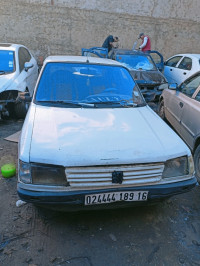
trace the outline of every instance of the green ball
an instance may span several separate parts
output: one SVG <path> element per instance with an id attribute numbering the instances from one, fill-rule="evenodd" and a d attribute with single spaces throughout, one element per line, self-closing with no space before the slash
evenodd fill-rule
<path id="1" fill-rule="evenodd" d="M 1 167 L 1 172 L 3 177 L 8 178 L 14 176 L 16 173 L 16 168 L 14 164 L 6 164 Z"/>

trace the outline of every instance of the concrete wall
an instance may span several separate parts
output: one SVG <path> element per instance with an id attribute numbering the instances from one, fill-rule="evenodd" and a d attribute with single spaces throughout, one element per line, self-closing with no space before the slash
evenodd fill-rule
<path id="1" fill-rule="evenodd" d="M 59 54 L 69 54 L 80 55 L 82 47 L 101 46 L 105 38 L 110 34 L 120 37 L 120 47 L 131 48 L 139 33 L 144 32 L 150 36 L 152 41 L 152 49 L 156 49 L 163 53 L 165 58 L 177 53 L 187 52 L 192 53 L 200 53 L 200 49 L 198 45 L 200 40 L 200 0 L 127 0 L 125 1 L 115 0 L 24 0 L 0 0 L 0 42 L 8 42 L 21 43 L 29 47 L 35 56 L 45 56 Z"/>

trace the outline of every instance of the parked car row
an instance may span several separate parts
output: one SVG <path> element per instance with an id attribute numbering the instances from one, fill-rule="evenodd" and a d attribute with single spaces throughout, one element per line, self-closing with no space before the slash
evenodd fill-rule
<path id="1" fill-rule="evenodd" d="M 138 50 L 131 50 L 114 48 L 108 53 L 106 48 L 98 47 L 94 47 L 87 49 L 82 47 L 82 55 L 89 56 L 97 56 L 103 58 L 109 58 L 124 63 L 128 67 L 132 74 L 135 80 L 139 86 L 147 103 L 152 101 L 157 102 L 161 94 L 164 87 L 163 84 L 168 83 L 177 83 L 178 86 L 185 80 L 200 70 L 200 54 L 178 54 L 171 57 L 164 62 L 163 56 L 157 51 L 149 51 L 148 53 L 144 53 Z"/>
<path id="2" fill-rule="evenodd" d="M 163 57 L 158 51 L 152 51 L 148 54 L 136 50 L 118 49 L 112 49 L 108 55 L 107 49 L 100 47 L 93 47 L 89 49 L 82 49 L 82 55 L 94 55 L 105 58 L 109 58 L 124 63 L 129 69 L 133 77 L 139 86 L 144 97 L 147 102 L 158 102 L 164 86 L 161 86 L 167 82 L 180 84 L 185 79 L 195 73 L 200 66 L 200 55 L 190 54 L 181 54 L 170 57 L 165 63 L 165 68 Z M 20 93 L 25 92 L 31 96 L 32 96 L 38 75 L 38 67 L 37 62 L 27 47 L 18 44 L 2 43 L 0 46 L 0 113 L 0 119 L 5 117 L 14 115 L 19 118 L 24 118 L 28 109 L 28 105 L 17 100 Z"/>
<path id="3" fill-rule="evenodd" d="M 28 109 L 22 130 L 19 145 L 18 195 L 22 200 L 41 206 L 64 210 L 72 210 L 121 207 L 139 204 L 145 204 L 170 197 L 191 190 L 196 184 L 197 180 L 194 174 L 194 164 L 190 149 L 194 152 L 195 164 L 199 166 L 200 156 L 200 143 L 198 130 L 189 128 L 194 115 L 186 110 L 189 101 L 184 101 L 184 95 L 198 102 L 198 75 L 178 87 L 170 85 L 168 89 L 167 81 L 161 72 L 163 63 L 162 55 L 121 49 L 114 49 L 108 54 L 105 49 L 99 48 L 84 51 L 84 56 L 50 56 L 45 60 L 38 79 L 38 68 L 36 60 L 25 46 L 12 44 L 0 44 L 0 51 L 1 60 L 0 65 L 1 90 L 0 97 L 0 111 L 1 117 L 14 113 L 19 117 L 24 117 Z M 160 107 L 159 112 L 162 118 L 168 120 L 178 132 L 189 145 L 190 150 L 183 141 L 145 102 L 144 97 L 149 101 L 158 101 L 160 96 Z M 173 112 L 173 101 L 177 101 L 181 109 Z M 26 101 L 19 101 L 19 96 L 22 92 Z M 186 121 L 183 120 L 183 112 L 187 112 Z M 198 179 L 200 170 L 195 165 Z M 181 115 L 178 122 L 173 118 Z M 88 56 L 94 54 L 101 58 Z M 194 142 L 188 132 L 194 137 Z M 181 125 L 186 127 L 177 129 Z"/>

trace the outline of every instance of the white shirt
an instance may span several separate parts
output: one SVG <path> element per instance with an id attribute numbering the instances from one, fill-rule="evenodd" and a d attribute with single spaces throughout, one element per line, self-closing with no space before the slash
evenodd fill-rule
<path id="1" fill-rule="evenodd" d="M 140 49 L 144 48 L 146 46 L 148 39 L 148 37 L 144 37 L 144 41 L 143 41 L 142 45 L 139 46 Z"/>

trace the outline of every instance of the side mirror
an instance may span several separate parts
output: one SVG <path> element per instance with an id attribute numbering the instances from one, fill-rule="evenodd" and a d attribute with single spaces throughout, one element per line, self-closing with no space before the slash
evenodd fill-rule
<path id="1" fill-rule="evenodd" d="M 168 89 L 169 88 L 168 83 L 164 83 L 160 85 L 159 86 L 157 89 L 159 91 L 163 91 L 161 90 Z"/>
<path id="2" fill-rule="evenodd" d="M 171 90 L 177 90 L 178 86 L 176 83 L 172 83 L 170 84 L 169 84 L 168 88 Z"/>
<path id="3" fill-rule="evenodd" d="M 29 69 L 33 67 L 33 64 L 29 62 L 25 62 L 24 67 L 24 68 L 27 73 Z"/>

